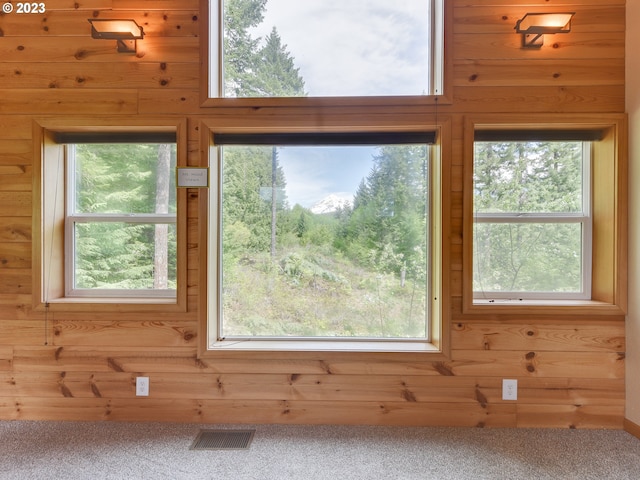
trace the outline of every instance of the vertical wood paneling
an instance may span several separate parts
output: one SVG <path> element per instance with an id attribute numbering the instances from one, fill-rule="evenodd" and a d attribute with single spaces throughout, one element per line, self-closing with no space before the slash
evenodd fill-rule
<path id="1" fill-rule="evenodd" d="M 197 244 L 202 217 L 198 192 L 189 192 L 187 210 L 188 307 L 185 313 L 44 312 L 32 310 L 32 253 L 34 152 L 31 123 L 45 117 L 73 124 L 75 117 L 116 118 L 171 116 L 188 119 L 188 165 L 205 165 L 199 121 L 214 117 L 216 122 L 250 125 L 260 114 L 274 126 L 310 122 L 295 109 L 240 110 L 202 108 L 200 92 L 200 0 L 48 0 L 46 15 L 0 15 L 0 323 L 0 419 L 136 420 L 151 421 L 316 423 L 587 428 L 621 428 L 624 408 L 624 326 L 622 317 L 464 316 L 461 306 L 463 277 L 462 244 L 462 201 L 465 174 L 463 140 L 465 115 L 475 113 L 624 113 L 624 1 L 568 0 L 559 3 L 545 0 L 453 0 L 451 11 L 451 104 L 437 107 L 451 124 L 450 155 L 442 160 L 451 166 L 449 191 L 450 259 L 451 357 L 435 362 L 404 356 L 383 358 L 366 355 L 231 354 L 214 360 L 197 358 L 198 310 L 203 292 L 199 283 L 204 245 Z M 549 37 L 540 51 L 521 50 L 514 21 L 530 11 L 576 10 L 572 33 Z M 114 42 L 90 39 L 87 18 L 136 18 L 147 32 L 136 56 L 117 54 Z M 501 400 L 501 379 L 517 378 L 520 388 L 517 402 Z M 330 113 L 339 125 L 355 125 L 362 120 L 346 106 Z M 151 378 L 151 397 L 135 398 L 135 376 L 145 374 Z M 417 106 L 408 110 L 416 125 L 435 112 Z"/>

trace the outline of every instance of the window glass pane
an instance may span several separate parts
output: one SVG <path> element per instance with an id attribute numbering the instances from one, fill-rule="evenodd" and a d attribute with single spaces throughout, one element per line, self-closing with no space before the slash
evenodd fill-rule
<path id="1" fill-rule="evenodd" d="M 431 94 L 433 87 L 430 83 L 433 46 L 431 36 L 431 0 L 404 0 L 391 2 L 387 0 L 224 0 L 223 27 L 223 97 L 265 97 L 419 95 Z"/>
<path id="2" fill-rule="evenodd" d="M 75 244 L 75 289 L 176 289 L 176 224 L 151 224 L 111 223 L 101 222 L 99 223 L 76 223 L 74 236 Z"/>
<path id="3" fill-rule="evenodd" d="M 176 213 L 175 169 L 176 161 L 176 144 L 76 144 L 75 149 L 75 200 L 74 207 L 76 213 L 129 214 L 160 213 Z"/>
<path id="4" fill-rule="evenodd" d="M 221 336 L 284 337 L 413 338 L 425 339 L 427 335 L 428 189 L 428 147 L 424 145 L 385 145 L 381 146 L 290 146 L 278 147 L 222 146 L 222 267 Z"/>
<path id="5" fill-rule="evenodd" d="M 578 223 L 549 223 L 545 224 L 529 223 L 524 224 L 508 223 L 476 223 L 474 230 L 474 292 L 572 292 L 577 293 L 582 291 L 582 225 Z"/>
<path id="6" fill-rule="evenodd" d="M 479 213 L 570 213 L 581 212 L 583 208 L 582 175 L 582 142 L 476 142 L 474 161 L 474 212 Z"/>

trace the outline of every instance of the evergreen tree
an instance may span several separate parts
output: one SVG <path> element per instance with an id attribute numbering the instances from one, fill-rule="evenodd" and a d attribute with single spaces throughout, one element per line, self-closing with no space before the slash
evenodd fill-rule
<path id="1" fill-rule="evenodd" d="M 475 149 L 474 170 L 474 206 L 477 213 L 503 213 L 520 214 L 543 213 L 574 213 L 582 211 L 582 144 L 578 142 L 478 142 Z M 474 232 L 474 289 L 488 291 L 561 291 L 574 289 L 580 285 L 581 271 L 581 233 L 579 224 L 559 223 L 514 223 L 477 223 Z"/>
<path id="2" fill-rule="evenodd" d="M 287 50 L 287 46 L 282 44 L 281 39 L 274 26 L 269 36 L 267 36 L 265 44 L 258 53 L 258 62 L 256 68 L 256 74 L 253 80 L 254 88 L 256 96 L 270 97 L 283 97 L 304 96 L 304 81 L 300 75 L 299 68 L 295 67 L 294 59 Z"/>
<path id="3" fill-rule="evenodd" d="M 383 146 L 374 158 L 374 166 L 366 179 L 360 185 L 355 195 L 353 211 L 348 224 L 342 231 L 342 235 L 349 238 L 348 244 L 352 256 L 382 271 L 400 274 L 402 270 L 414 264 L 417 259 L 425 257 L 420 252 L 426 248 L 426 230 L 427 160 L 426 147 L 422 145 Z"/>
<path id="4" fill-rule="evenodd" d="M 225 0 L 224 5 L 224 36 L 223 40 L 224 48 L 223 64 L 225 85 L 224 83 L 225 96 L 236 97 L 251 96 L 251 88 L 247 85 L 255 75 L 259 38 L 254 38 L 249 34 L 249 29 L 258 25 L 263 21 L 266 0 Z"/>
<path id="5" fill-rule="evenodd" d="M 173 176 L 166 176 L 171 164 L 175 165 L 175 150 L 168 152 L 165 145 L 143 144 L 77 144 L 75 148 L 76 204 L 75 208 L 78 213 L 113 214 L 175 213 L 175 186 Z M 158 288 L 175 288 L 176 233 L 174 227 L 162 228 L 159 236 L 156 226 L 147 224 L 103 222 L 76 223 L 76 239 L 75 279 L 77 288 L 124 288 L 129 289 Z M 161 264 L 157 263 L 158 252 L 163 257 Z"/>
<path id="6" fill-rule="evenodd" d="M 225 46 L 231 50 L 227 54 L 225 78 L 228 90 L 232 88 L 234 96 L 304 96 L 304 82 L 292 58 L 274 27 L 261 46 L 261 39 L 251 37 L 247 30 L 258 25 L 263 19 L 266 0 L 231 0 L 225 3 Z M 278 217 L 277 212 L 285 207 L 282 197 L 286 183 L 283 171 L 279 164 L 276 147 L 269 148 L 247 147 L 224 148 L 223 218 L 226 225 L 234 225 L 233 232 L 251 232 L 247 246 L 255 251 L 262 251 L 270 244 L 271 256 L 275 255 L 275 241 Z M 234 245 L 229 245 L 229 249 L 235 249 Z"/>

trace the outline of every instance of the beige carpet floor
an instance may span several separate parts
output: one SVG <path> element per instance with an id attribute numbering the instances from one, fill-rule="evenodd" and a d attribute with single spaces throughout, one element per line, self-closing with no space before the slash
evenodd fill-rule
<path id="1" fill-rule="evenodd" d="M 259 425 L 245 426 L 144 423 L 0 421 L 0 480 L 51 479 L 235 479 L 285 480 L 342 479 L 518 479 L 599 479 L 640 479 L 640 440 L 622 431 L 538 429 L 490 429 Z M 221 429 L 256 429 L 252 443 L 244 450 L 190 450 L 200 430 Z"/>

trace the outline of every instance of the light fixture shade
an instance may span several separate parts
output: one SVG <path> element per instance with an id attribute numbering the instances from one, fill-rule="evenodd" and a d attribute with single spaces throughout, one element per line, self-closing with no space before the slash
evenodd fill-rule
<path id="1" fill-rule="evenodd" d="M 143 28 L 137 24 L 134 20 L 130 19 L 123 20 L 113 19 L 88 19 L 92 27 L 91 34 L 92 38 L 99 39 L 106 39 L 127 40 L 142 39 L 144 35 Z"/>
<path id="2" fill-rule="evenodd" d="M 142 39 L 144 36 L 143 28 L 137 24 L 133 19 L 87 19 L 91 24 L 91 36 L 95 39 L 115 39 L 117 44 L 117 52 L 124 53 L 133 54 L 137 53 L 137 39 Z"/>
<path id="3" fill-rule="evenodd" d="M 515 28 L 517 33 L 528 34 L 543 34 L 566 33 L 570 32 L 571 28 L 571 20 L 576 12 L 569 12 L 567 13 L 528 13 L 521 19 L 517 21 Z"/>

